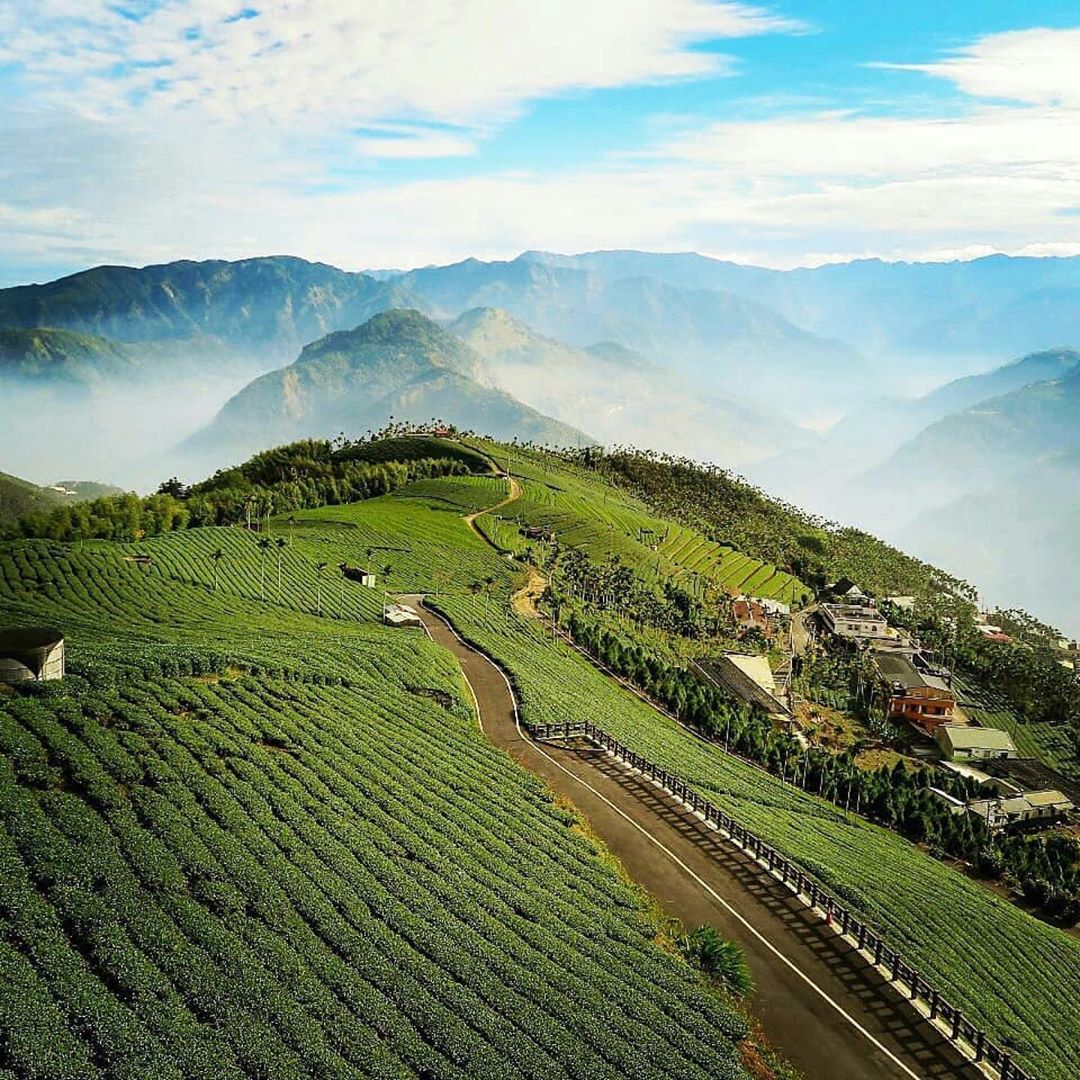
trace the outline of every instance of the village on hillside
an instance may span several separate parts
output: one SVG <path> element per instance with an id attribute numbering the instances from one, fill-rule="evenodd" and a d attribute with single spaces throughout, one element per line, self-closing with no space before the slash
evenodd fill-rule
<path id="1" fill-rule="evenodd" d="M 932 784 L 929 790 L 956 814 L 977 814 L 991 831 L 1030 831 L 1060 823 L 1080 828 L 1080 784 L 1036 758 L 1022 756 L 1008 731 L 979 722 L 965 711 L 969 690 L 961 689 L 951 670 L 936 660 L 907 629 L 889 624 L 888 610 L 911 611 L 916 600 L 909 596 L 889 596 L 880 603 L 846 577 L 828 586 L 820 600 L 798 613 L 773 600 L 738 595 L 729 600 L 732 622 L 746 640 L 767 642 L 774 654 L 786 645 L 776 670 L 763 653 L 727 651 L 703 663 L 711 680 L 748 704 L 763 708 L 807 747 L 830 721 L 823 715 L 857 711 L 865 726 L 902 750 L 908 760 L 972 781 L 978 792 L 966 800 Z M 844 656 L 857 677 L 853 708 L 830 708 L 807 698 L 807 685 L 799 677 L 819 656 Z M 1007 644 L 1011 639 L 1002 627 L 980 618 L 976 629 L 989 640 Z M 1073 649 L 1072 642 L 1062 641 L 1063 651 Z M 1072 660 L 1060 661 L 1076 670 Z"/>

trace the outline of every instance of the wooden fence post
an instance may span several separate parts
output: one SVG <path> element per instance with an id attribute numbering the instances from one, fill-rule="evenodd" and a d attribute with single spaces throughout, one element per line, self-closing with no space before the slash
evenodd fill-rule
<path id="1" fill-rule="evenodd" d="M 930 1017 L 932 1021 L 937 1018 L 939 1006 L 939 992 L 935 989 L 931 992 L 930 1005 Z"/>
<path id="2" fill-rule="evenodd" d="M 984 1046 L 985 1034 L 982 1030 L 976 1032 L 975 1041 L 976 1056 L 975 1059 L 977 1063 L 983 1060 L 984 1052 Z"/>
<path id="3" fill-rule="evenodd" d="M 960 1028 L 962 1021 L 962 1016 L 959 1010 L 954 1007 L 952 1017 L 952 1030 L 951 1037 L 954 1041 L 958 1039 Z"/>

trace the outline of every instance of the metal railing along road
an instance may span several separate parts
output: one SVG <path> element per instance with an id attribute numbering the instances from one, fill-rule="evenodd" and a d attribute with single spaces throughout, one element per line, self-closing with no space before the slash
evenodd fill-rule
<path id="1" fill-rule="evenodd" d="M 977 1063 L 994 1067 L 1002 1080 L 1036 1080 L 1013 1061 L 1009 1053 L 1001 1048 L 952 1004 L 875 931 L 804 870 L 691 788 L 684 780 L 643 757 L 588 720 L 555 724 L 522 724 L 531 737 L 540 740 L 586 738 L 649 778 L 703 817 L 704 821 L 725 833 L 783 883 L 801 902 L 824 913 L 828 921 L 847 937 L 873 966 L 885 969 L 892 983 L 903 988 L 910 1002 L 926 1015 L 959 1050 Z"/>

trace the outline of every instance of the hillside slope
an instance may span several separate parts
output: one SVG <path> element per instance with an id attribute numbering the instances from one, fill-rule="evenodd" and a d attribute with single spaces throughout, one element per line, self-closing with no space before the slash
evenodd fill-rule
<path id="1" fill-rule="evenodd" d="M 461 676 L 424 637 L 381 627 L 382 590 L 434 593 L 463 634 L 498 658 L 514 678 L 526 721 L 589 718 L 678 775 L 843 895 L 995 1039 L 1044 1080 L 1071 1080 L 1080 1064 L 1074 1039 L 1079 946 L 900 836 L 724 753 L 650 708 L 510 606 L 519 570 L 468 527 L 462 516 L 505 503 L 510 485 L 497 474 L 421 480 L 378 499 L 281 513 L 260 538 L 239 527 L 175 530 L 134 543 L 29 541 L 0 545 L 0 599 L 14 622 L 58 625 L 67 635 L 73 679 L 48 693 L 0 699 L 0 854 L 5 858 L 0 1028 L 20 1035 L 0 1043 L 20 1073 L 33 1054 L 66 1056 L 75 1076 L 100 1076 L 99 1061 L 120 1062 L 130 1076 L 301 1074 L 482 1076 L 739 1076 L 732 1041 L 742 1026 L 652 941 L 656 926 L 539 786 L 488 745 L 468 712 Z M 600 560 L 616 553 L 660 586 L 689 567 L 712 573 L 717 545 L 670 520 L 656 552 L 640 531 L 659 517 L 636 498 L 603 478 L 616 466 L 482 443 L 478 448 L 520 476 L 522 512 Z M 478 521 L 496 537 L 519 534 L 513 504 Z M 375 569 L 379 587 L 369 590 L 327 570 L 339 563 Z M 716 521 L 736 532 L 737 507 L 719 500 L 706 508 Z M 378 444 L 360 444 L 369 461 L 385 459 Z M 599 1002 L 611 1005 L 597 1030 Z"/>
<path id="2" fill-rule="evenodd" d="M 944 566 L 961 565 L 996 604 L 1033 610 L 1072 636 L 1080 635 L 1080 583 L 1075 572 L 1077 541 L 1080 531 L 1080 449 L 1041 457 L 1036 465 L 1007 476 L 977 494 L 962 496 L 926 514 L 917 515 L 902 531 L 901 537 L 907 547 Z"/>
<path id="3" fill-rule="evenodd" d="M 17 1076 L 86 1078 L 398 1077 L 623 1077 L 745 1080 L 736 1049 L 746 1023 L 705 990 L 690 967 L 655 944 L 656 919 L 541 784 L 487 744 L 476 725 L 459 668 L 422 635 L 381 626 L 382 593 L 359 586 L 324 588 L 312 562 L 328 555 L 334 533 L 351 544 L 333 553 L 356 563 L 374 539 L 370 526 L 287 541 L 269 572 L 253 536 L 232 528 L 190 530 L 132 545 L 25 542 L 0 546 L 0 601 L 9 620 L 62 627 L 68 646 L 69 678 L 40 694 L 0 695 L 0 1068 Z M 505 575 L 505 563 L 434 498 L 376 507 L 377 537 L 409 552 L 401 582 L 425 585 L 439 566 L 484 575 Z M 144 568 L 124 560 L 138 551 L 153 560 Z M 495 479 L 477 479 L 482 498 Z"/>
<path id="4" fill-rule="evenodd" d="M 907 478 L 918 478 L 919 499 L 925 507 L 996 486 L 1045 458 L 1080 448 L 1080 366 L 1072 366 L 1060 377 L 1028 385 L 936 421 L 902 446 L 894 455 L 863 478 L 859 486 L 866 491 L 894 490 Z"/>
<path id="5" fill-rule="evenodd" d="M 8 474 L 0 473 L 0 526 L 9 526 L 24 514 L 46 511 L 58 506 L 76 503 L 119 492 L 120 489 L 111 485 L 94 482 L 69 480 L 61 481 L 50 487 L 42 487 Z"/>
<path id="6" fill-rule="evenodd" d="M 382 427 L 388 419 L 424 423 L 435 417 L 463 428 L 480 428 L 505 437 L 568 445 L 591 441 L 579 431 L 539 414 L 490 384 L 481 358 L 461 340 L 416 311 L 382 312 L 352 331 L 338 331 L 306 346 L 292 366 L 261 376 L 228 401 L 210 426 L 189 443 L 194 449 L 245 452 L 270 443 L 312 436 L 331 436 L 343 431 L 351 434 Z"/>
<path id="7" fill-rule="evenodd" d="M 0 525 L 10 524 L 23 514 L 48 509 L 61 503 L 63 497 L 58 493 L 5 473 L 0 473 Z"/>
<path id="8" fill-rule="evenodd" d="M 43 328 L 39 329 L 0 329 L 0 380 L 12 379 L 44 385 L 91 387 L 109 379 L 138 376 L 140 367 L 138 353 L 130 348 L 98 336 L 72 331 Z"/>

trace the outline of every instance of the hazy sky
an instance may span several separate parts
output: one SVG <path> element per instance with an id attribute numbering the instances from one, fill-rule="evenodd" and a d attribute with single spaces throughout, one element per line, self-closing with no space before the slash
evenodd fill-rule
<path id="1" fill-rule="evenodd" d="M 614 246 L 686 250 L 780 266 L 865 255 L 917 258 L 1008 252 L 1080 252 L 1080 17 L 1074 2 L 796 0 L 766 7 L 684 0 L 254 0 L 0 0 L 0 284 L 39 280 L 103 261 L 131 263 L 288 252 L 354 269 L 509 256 L 531 247 L 565 251 Z"/>

